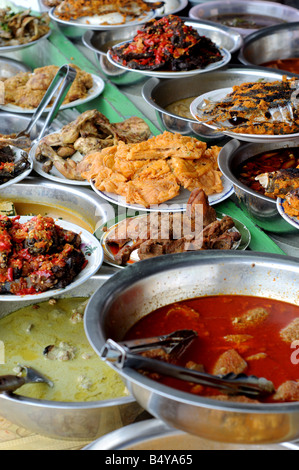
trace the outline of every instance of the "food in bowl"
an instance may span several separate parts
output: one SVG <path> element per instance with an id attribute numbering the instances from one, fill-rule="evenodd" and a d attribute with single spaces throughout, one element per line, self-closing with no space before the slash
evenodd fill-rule
<path id="1" fill-rule="evenodd" d="M 299 124 L 297 104 L 293 94 L 297 89 L 297 83 L 296 78 L 288 79 L 284 76 L 283 79 L 272 82 L 263 81 L 255 82 L 248 82 L 237 86 L 233 86 L 232 91 L 224 96 L 222 100 L 205 100 L 205 104 L 198 112 L 198 119 L 204 123 L 216 125 L 220 130 L 230 130 L 237 134 L 239 133 L 265 135 L 277 135 L 292 134 L 299 131 Z"/>
<path id="2" fill-rule="evenodd" d="M 146 315 L 130 328 L 124 340 L 142 339 L 159 335 L 169 334 L 175 331 L 187 329 L 195 331 L 197 336 L 181 356 L 175 356 L 175 363 L 184 367 L 223 377 L 230 373 L 251 375 L 265 378 L 273 384 L 275 392 L 265 397 L 251 398 L 241 394 L 236 396 L 227 395 L 215 388 L 182 381 L 155 373 L 149 376 L 161 383 L 190 393 L 218 400 L 227 400 L 252 403 L 275 403 L 299 401 L 299 382 L 296 345 L 299 338 L 299 306 L 278 300 L 247 295 L 224 294 L 201 297 L 173 303 L 162 307 Z M 160 349 L 142 353 L 143 355 L 172 363 L 173 357 Z"/>
<path id="3" fill-rule="evenodd" d="M 23 223 L 19 221 L 20 217 L 0 216 L 0 240 L 1 244 L 0 261 L 0 294 L 18 296 L 35 294 L 48 291 L 55 288 L 64 288 L 71 284 L 77 275 L 84 269 L 88 262 L 81 248 L 81 235 L 72 231 L 63 229 L 50 217 L 44 217 L 38 215 Z"/>
<path id="4" fill-rule="evenodd" d="M 145 70 L 155 70 L 178 71 L 201 69 L 206 67 L 210 64 L 222 60 L 222 55 L 220 50 L 212 40 L 205 36 L 200 36 L 198 32 L 191 26 L 186 25 L 183 20 L 174 15 L 170 15 L 157 20 L 153 19 L 146 23 L 137 33 L 132 40 L 123 44 L 111 48 L 111 56 L 113 60 L 121 65 L 126 66 L 132 69 Z"/>
<path id="5" fill-rule="evenodd" d="M 273 68 L 293 73 L 299 74 L 299 58 L 295 57 L 290 57 L 292 58 L 283 59 L 279 59 L 265 62 L 260 64 L 262 66 L 266 67 Z"/>
<path id="6" fill-rule="evenodd" d="M 253 190 L 265 195 L 266 191 L 266 187 L 263 185 L 258 177 L 263 174 L 291 168 L 295 168 L 299 166 L 299 147 L 286 147 L 284 148 L 280 148 L 269 151 L 262 152 L 251 157 L 242 163 L 236 168 L 235 173 L 238 180 L 243 184 Z M 271 191 L 267 191 L 267 196 L 275 198 L 277 197 Z"/>
<path id="7" fill-rule="evenodd" d="M 165 110 L 171 113 L 187 119 L 194 119 L 190 111 L 190 106 L 196 97 L 192 97 L 190 98 L 186 98 L 175 101 L 165 107 Z"/>
<path id="8" fill-rule="evenodd" d="M 291 217 L 296 217 L 299 221 L 299 188 L 297 188 L 290 191 L 285 195 L 284 200 L 282 203 L 285 213 Z"/>
<path id="9" fill-rule="evenodd" d="M 0 339 L 3 343 L 5 348 L 5 363 L 0 365 L 0 375 L 20 375 L 22 371 L 20 365 L 29 365 L 40 371 L 54 383 L 53 389 L 44 383 L 24 385 L 14 393 L 27 397 L 44 400 L 68 402 L 82 402 L 104 400 L 127 396 L 128 392 L 119 376 L 106 364 L 101 360 L 91 347 L 84 332 L 83 320 L 85 308 L 89 298 L 83 297 L 68 297 L 70 298 L 52 299 L 36 304 L 24 307 L 0 319 Z"/>
<path id="10" fill-rule="evenodd" d="M 279 17 L 274 17 L 252 13 L 235 13 L 233 12 L 231 13 L 215 14 L 205 17 L 205 19 L 214 22 L 220 23 L 228 27 L 240 28 L 244 29 L 257 30 L 262 28 L 276 25 L 281 24 L 287 22 Z"/>

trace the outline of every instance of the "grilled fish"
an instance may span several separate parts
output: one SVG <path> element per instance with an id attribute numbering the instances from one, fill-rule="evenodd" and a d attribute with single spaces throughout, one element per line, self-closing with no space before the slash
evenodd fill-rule
<path id="1" fill-rule="evenodd" d="M 282 169 L 277 171 L 266 173 L 260 174 L 255 178 L 265 189 L 265 195 L 274 198 L 280 197 L 284 198 L 286 194 L 295 189 L 299 188 L 299 168 L 290 168 L 288 169 Z"/>

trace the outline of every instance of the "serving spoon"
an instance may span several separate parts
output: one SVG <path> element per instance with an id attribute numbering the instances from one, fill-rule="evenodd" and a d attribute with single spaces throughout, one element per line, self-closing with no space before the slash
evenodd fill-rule
<path id="1" fill-rule="evenodd" d="M 255 376 L 251 375 L 229 373 L 223 376 L 216 376 L 199 371 L 190 369 L 160 360 L 141 355 L 140 353 L 158 348 L 169 348 L 165 351 L 170 355 L 177 351 L 181 354 L 193 341 L 197 337 L 197 333 L 192 330 L 180 330 L 168 335 L 149 338 L 142 340 L 136 340 L 118 343 L 109 338 L 100 352 L 101 357 L 104 361 L 112 363 L 120 370 L 126 367 L 139 370 L 149 370 L 167 376 L 193 383 L 218 389 L 233 395 L 243 395 L 255 398 L 264 397 L 273 393 L 275 390 L 272 382 L 264 378 L 259 378 Z"/>
<path id="2" fill-rule="evenodd" d="M 0 393 L 5 392 L 13 392 L 22 386 L 26 384 L 33 383 L 43 383 L 47 384 L 51 389 L 54 385 L 52 381 L 51 381 L 42 374 L 33 368 L 21 365 L 23 366 L 19 366 L 27 373 L 23 376 L 9 375 L 0 376 Z"/>

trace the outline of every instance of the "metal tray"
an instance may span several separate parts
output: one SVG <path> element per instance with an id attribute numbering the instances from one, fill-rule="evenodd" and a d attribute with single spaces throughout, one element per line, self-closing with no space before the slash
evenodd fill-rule
<path id="1" fill-rule="evenodd" d="M 23 63 L 9 58 L 4 57 L 0 57 L 0 79 L 6 79 L 11 77 L 21 72 L 29 72 L 31 71 L 30 67 Z"/>

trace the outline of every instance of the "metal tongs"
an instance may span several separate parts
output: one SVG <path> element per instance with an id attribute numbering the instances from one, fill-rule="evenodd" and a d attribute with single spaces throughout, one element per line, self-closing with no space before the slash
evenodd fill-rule
<path id="1" fill-rule="evenodd" d="M 62 104 L 69 89 L 76 77 L 77 71 L 69 65 L 63 65 L 58 71 L 51 83 L 38 107 L 34 113 L 27 127 L 23 131 L 19 132 L 14 140 L 16 146 L 19 139 L 29 138 L 34 127 L 54 97 L 56 96 L 55 100 L 46 118 L 42 128 L 38 136 L 32 144 L 41 139 L 45 134 L 48 128 L 55 118 Z"/>
<path id="2" fill-rule="evenodd" d="M 141 340 L 135 340 L 118 343 L 111 339 L 108 339 L 100 353 L 102 359 L 107 362 L 111 363 L 119 369 L 129 368 L 152 371 L 167 376 L 193 383 L 219 389 L 229 394 L 236 395 L 240 394 L 255 398 L 266 396 L 274 392 L 274 388 L 273 383 L 264 378 L 259 378 L 242 374 L 237 375 L 232 373 L 222 376 L 216 376 L 169 363 L 162 360 L 152 358 L 141 355 L 141 353 L 158 348 L 164 349 L 166 353 L 177 357 L 185 351 L 197 336 L 197 333 L 192 330 L 180 330 L 167 335 L 154 337 Z"/>

